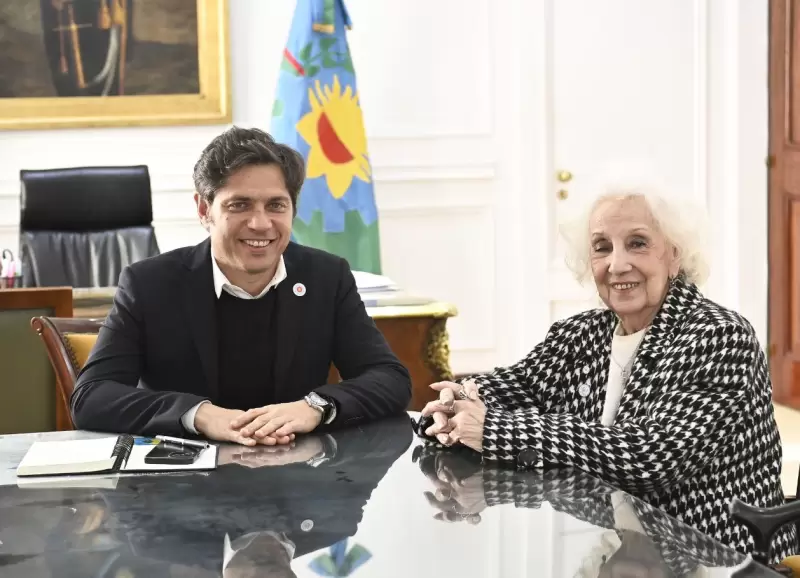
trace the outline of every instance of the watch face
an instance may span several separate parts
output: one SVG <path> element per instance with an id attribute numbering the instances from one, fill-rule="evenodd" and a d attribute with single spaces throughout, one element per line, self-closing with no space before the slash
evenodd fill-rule
<path id="1" fill-rule="evenodd" d="M 309 395 L 310 401 L 317 405 L 323 406 L 327 406 L 328 404 L 329 403 L 317 394 L 316 393 L 312 393 L 310 394 Z"/>

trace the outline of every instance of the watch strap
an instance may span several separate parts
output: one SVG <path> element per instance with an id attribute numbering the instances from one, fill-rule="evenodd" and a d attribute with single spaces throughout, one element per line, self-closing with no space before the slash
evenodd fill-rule
<path id="1" fill-rule="evenodd" d="M 319 394 L 315 392 L 313 392 L 305 397 L 305 401 L 312 407 L 320 411 L 322 415 L 322 424 L 328 425 L 335 419 L 337 411 L 335 402 L 330 397 Z M 319 398 L 324 402 L 324 406 L 315 402 L 314 398 Z"/>

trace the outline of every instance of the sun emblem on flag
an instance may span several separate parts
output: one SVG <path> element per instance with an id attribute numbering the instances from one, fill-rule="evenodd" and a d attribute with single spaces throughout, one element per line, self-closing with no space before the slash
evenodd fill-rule
<path id="1" fill-rule="evenodd" d="M 338 199 L 342 198 L 351 185 L 354 177 L 368 183 L 371 179 L 371 170 L 367 154 L 367 146 L 362 114 L 357 95 L 349 85 L 342 91 L 338 76 L 334 75 L 333 84 L 322 87 L 318 80 L 315 84 L 315 89 L 309 88 L 310 111 L 300 119 L 296 126 L 298 132 L 308 144 L 310 148 L 307 161 L 307 178 L 313 178 L 325 176 L 329 190 L 334 198 Z"/>

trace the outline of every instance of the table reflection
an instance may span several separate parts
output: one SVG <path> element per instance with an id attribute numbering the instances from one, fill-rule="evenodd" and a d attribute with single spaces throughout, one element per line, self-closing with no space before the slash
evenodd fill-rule
<path id="1" fill-rule="evenodd" d="M 680 576 L 722 576 L 775 576 L 761 566 L 749 566 L 746 557 L 683 525 L 655 509 L 583 473 L 567 471 L 517 472 L 484 468 L 473 451 L 433 447 L 414 437 L 408 415 L 355 429 L 303 437 L 289 448 L 222 446 L 216 472 L 13 480 L 13 485 L 0 486 L 0 576 L 182 577 L 310 577 L 448 575 L 464 578 L 512 574 L 551 577 L 665 578 Z M 5 456 L 19 458 L 38 435 L 0 437 L 0 471 L 12 468 Z"/>
<path id="2" fill-rule="evenodd" d="M 327 548 L 355 534 L 369 496 L 395 461 L 408 449 L 413 436 L 409 419 L 404 416 L 379 425 L 301 439 L 291 448 L 222 446 L 217 470 L 210 473 L 117 477 L 71 478 L 67 481 L 28 479 L 0 489 L 0 575 L 49 576 L 117 576 L 121 570 L 127 576 L 218 576 L 235 577 L 258 576 L 295 576 L 290 567 L 293 558 Z"/>
<path id="3" fill-rule="evenodd" d="M 708 576 L 710 568 L 729 569 L 720 575 L 750 576 L 776 575 L 766 569 L 750 562 L 749 558 L 682 524 L 650 505 L 610 486 L 582 471 L 569 469 L 520 472 L 483 467 L 477 453 L 464 448 L 446 448 L 433 444 L 414 447 L 413 459 L 430 482 L 434 491 L 425 492 L 426 501 L 436 510 L 434 518 L 449 523 L 480 524 L 482 512 L 489 508 L 510 504 L 516 508 L 538 509 L 547 504 L 555 510 L 608 531 L 598 534 L 595 544 L 588 555 L 581 559 L 575 577 L 598 578 L 655 578 Z"/>

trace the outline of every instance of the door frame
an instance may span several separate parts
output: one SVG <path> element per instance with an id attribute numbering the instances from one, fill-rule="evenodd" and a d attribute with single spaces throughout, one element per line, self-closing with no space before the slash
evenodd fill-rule
<path id="1" fill-rule="evenodd" d="M 783 152 L 788 121 L 787 109 L 789 96 L 785 47 L 790 33 L 788 18 L 790 0 L 769 0 L 769 61 L 768 65 L 769 117 L 768 195 L 768 328 L 769 342 L 768 353 L 774 400 L 779 403 L 800 408 L 800 391 L 795 391 L 792 367 L 791 316 L 793 312 L 790 302 L 790 264 L 791 254 L 786 249 L 790 240 L 790 206 L 783 186 L 786 166 Z"/>

